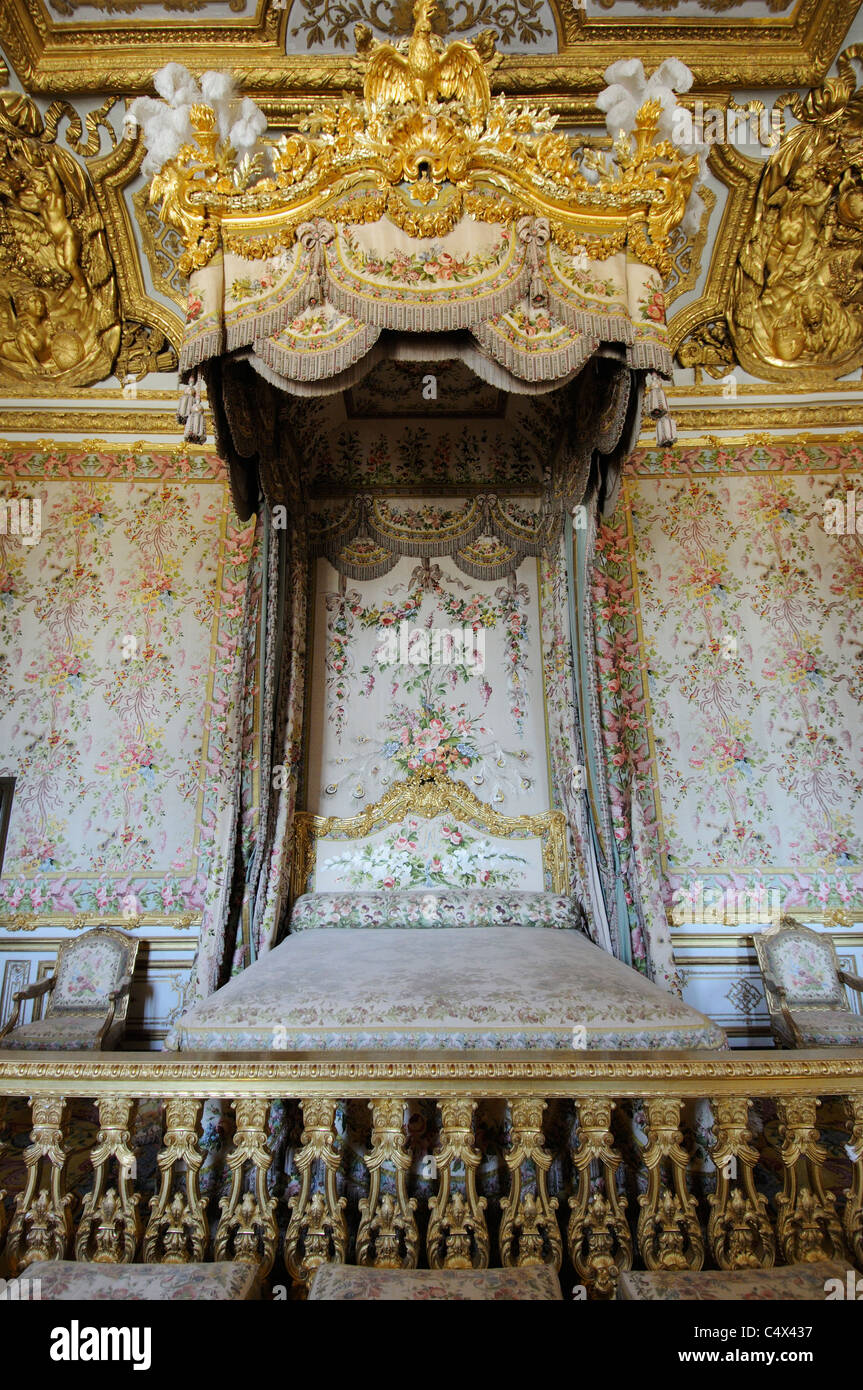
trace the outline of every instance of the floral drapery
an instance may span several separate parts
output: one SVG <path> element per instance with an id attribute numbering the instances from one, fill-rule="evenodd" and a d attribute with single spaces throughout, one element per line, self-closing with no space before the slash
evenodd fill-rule
<path id="1" fill-rule="evenodd" d="M 625 519 L 612 518 L 597 525 L 592 562 L 586 572 L 586 603 L 591 616 L 595 655 L 596 705 L 599 718 L 599 733 L 614 869 L 618 934 L 626 937 L 630 962 L 657 982 L 679 991 L 680 987 L 674 962 L 667 917 L 660 885 L 659 848 L 653 797 L 653 770 L 646 724 L 646 678 L 632 602 L 632 580 Z"/>

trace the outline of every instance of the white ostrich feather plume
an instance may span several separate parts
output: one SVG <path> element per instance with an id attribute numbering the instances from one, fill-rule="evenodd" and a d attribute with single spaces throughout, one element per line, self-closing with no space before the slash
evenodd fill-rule
<path id="1" fill-rule="evenodd" d="M 166 162 L 175 156 L 183 143 L 192 138 L 191 107 L 198 102 L 214 108 L 220 140 L 230 144 L 239 155 L 253 150 L 267 126 L 266 117 L 251 99 L 239 97 L 231 73 L 208 70 L 198 80 L 182 65 L 172 62 L 155 73 L 154 84 L 161 100 L 143 96 L 132 102 L 126 116 L 126 127 L 132 129 L 141 128 L 147 152 L 141 170 L 148 178 L 159 172 Z"/>

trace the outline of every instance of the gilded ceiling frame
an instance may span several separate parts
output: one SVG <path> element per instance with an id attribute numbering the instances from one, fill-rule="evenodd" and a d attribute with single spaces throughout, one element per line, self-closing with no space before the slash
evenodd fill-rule
<path id="1" fill-rule="evenodd" d="M 761 160 L 749 158 L 730 144 L 715 144 L 711 150 L 708 162 L 708 169 L 727 190 L 727 198 L 715 239 L 706 283 L 702 294 L 669 320 L 669 349 L 676 356 L 682 343 L 694 332 L 714 320 L 723 319 L 730 297 L 736 263 L 750 226 L 759 181 L 764 166 Z"/>
<path id="2" fill-rule="evenodd" d="M 116 269 L 124 315 L 157 328 L 176 349 L 183 337 L 183 321 L 180 315 L 148 294 L 143 276 L 142 259 L 137 246 L 129 207 L 123 192 L 137 174 L 144 155 L 143 145 L 139 133 L 132 137 L 126 137 L 104 155 L 88 161 L 87 168 L 105 224 L 110 248 Z"/>
<path id="3" fill-rule="evenodd" d="M 257 99 L 333 95 L 360 87 L 348 54 L 285 53 L 285 40 L 291 12 L 275 10 L 270 0 L 265 0 L 253 21 L 238 19 L 189 24 L 189 20 L 153 23 L 144 15 L 97 24 L 54 24 L 43 0 L 4 0 L 0 21 L 0 44 L 24 85 L 33 93 L 72 95 L 106 91 L 130 96 L 150 89 L 153 72 L 163 64 L 167 50 L 177 60 L 199 70 L 210 67 L 233 68 L 244 90 Z M 559 111 L 574 115 L 586 114 L 606 67 L 626 50 L 639 54 L 650 69 L 672 53 L 695 71 L 697 89 L 805 86 L 820 81 L 834 59 L 858 8 L 857 0 L 802 0 L 791 17 L 687 19 L 678 15 L 587 19 L 571 0 L 552 0 L 561 51 L 556 54 L 523 53 L 505 56 L 498 73 L 498 89 L 509 95 L 543 97 Z"/>

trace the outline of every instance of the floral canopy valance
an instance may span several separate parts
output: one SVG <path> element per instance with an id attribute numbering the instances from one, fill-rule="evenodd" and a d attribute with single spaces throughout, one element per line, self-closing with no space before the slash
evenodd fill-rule
<path id="1" fill-rule="evenodd" d="M 419 573 L 434 578 L 429 557 L 449 555 L 461 571 L 479 580 L 497 580 L 516 572 L 523 558 L 543 554 L 553 533 L 547 513 L 521 499 L 482 495 L 458 505 L 424 504 L 420 507 L 362 495 L 351 499 L 312 505 L 309 516 L 310 554 L 323 556 L 345 577 L 357 580 L 378 578 L 392 570 L 402 555 L 420 558 Z M 433 539 L 427 539 L 433 526 Z"/>
<path id="2" fill-rule="evenodd" d="M 319 384 L 326 392 L 340 387 L 371 352 L 383 332 L 438 335 L 467 331 L 476 349 L 471 364 L 479 376 L 512 390 L 551 389 L 569 381 L 601 347 L 616 347 L 629 367 L 671 374 L 660 275 L 624 249 L 600 262 L 564 251 L 553 242 L 547 218 L 526 215 L 508 225 L 467 216 L 440 237 L 412 237 L 385 216 L 370 223 L 338 226 L 323 216 L 298 226 L 293 246 L 274 256 L 254 258 L 255 242 L 246 243 L 246 255 L 225 251 L 191 276 L 181 370 L 187 373 L 214 356 L 242 353 L 269 380 L 296 394 Z"/>

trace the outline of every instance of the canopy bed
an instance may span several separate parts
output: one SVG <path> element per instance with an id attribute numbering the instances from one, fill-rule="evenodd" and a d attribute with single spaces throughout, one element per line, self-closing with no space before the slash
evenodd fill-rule
<path id="1" fill-rule="evenodd" d="M 508 818 L 486 806 L 464 785 L 420 772 L 351 820 L 298 813 L 294 869 L 295 896 L 288 939 L 180 1019 L 165 1044 L 181 1050 L 261 1051 L 274 1050 L 573 1049 L 716 1048 L 724 1045 L 722 1029 L 596 946 L 585 935 L 582 913 L 568 892 L 563 813 Z M 411 890 L 336 891 L 376 862 L 396 874 L 401 871 L 417 883 Z M 481 881 L 500 867 L 518 887 L 489 888 Z"/>
<path id="2" fill-rule="evenodd" d="M 668 936 L 657 894 L 644 906 L 633 857 L 623 865 L 611 823 L 594 670 L 587 612 L 591 545 L 645 408 L 664 443 L 675 437 L 662 384 L 671 374 L 661 285 L 699 168 L 699 152 L 671 139 L 679 64 L 608 87 L 612 138 L 564 135 L 548 112 L 492 98 L 493 44 L 443 43 L 432 33 L 433 0 L 416 0 L 414 36 L 398 46 L 362 42 L 363 100 L 318 108 L 278 139 L 266 137 L 263 113 L 235 96 L 224 73 L 194 78 L 172 64 L 156 79 L 163 103 L 141 98 L 130 112 L 144 127 L 153 200 L 183 238 L 189 287 L 179 412 L 188 440 L 203 438 L 205 389 L 241 520 L 257 513 L 261 600 L 237 674 L 237 758 L 225 813 L 224 858 L 211 884 L 193 995 L 170 1040 L 176 1046 L 270 1046 L 274 1026 L 285 1046 L 547 1047 L 580 1046 L 716 1046 L 722 1035 L 705 1019 L 628 969 L 648 911 Z M 508 905 L 475 907 L 496 881 L 479 852 L 464 872 L 430 871 L 433 846 L 419 878 L 353 876 L 348 888 L 401 893 L 383 913 L 302 867 L 308 847 L 363 826 L 392 824 L 391 806 L 440 836 L 445 814 L 466 841 L 481 827 L 499 846 Z M 413 642 L 454 619 L 492 644 L 485 672 L 466 657 L 420 679 Z M 513 844 L 552 834 L 556 842 L 554 874 L 534 859 L 515 872 Z M 388 625 L 403 631 L 403 679 L 382 655 Z M 574 982 L 590 980 L 600 1008 L 573 1010 Z M 382 959 L 395 953 L 409 975 L 387 993 Z M 419 921 L 406 889 L 434 902 L 436 926 Z M 342 989 L 344 1029 L 327 1025 Z M 672 976 L 644 955 L 641 975 Z"/>

